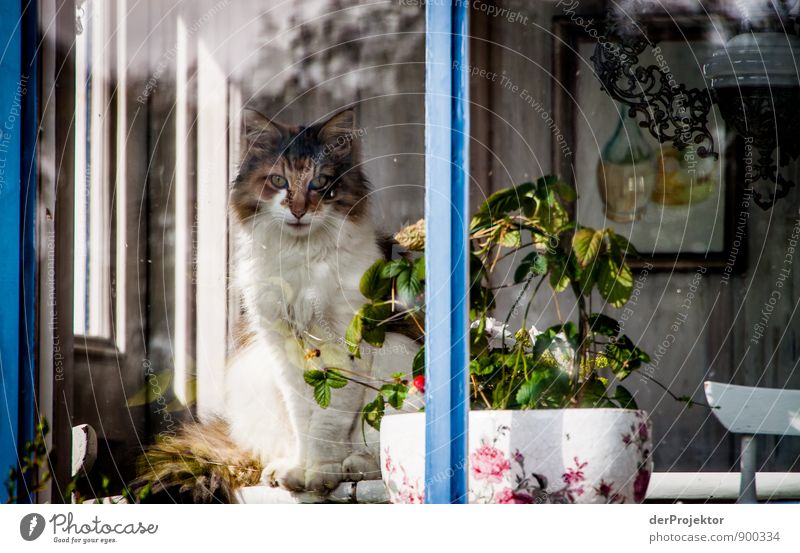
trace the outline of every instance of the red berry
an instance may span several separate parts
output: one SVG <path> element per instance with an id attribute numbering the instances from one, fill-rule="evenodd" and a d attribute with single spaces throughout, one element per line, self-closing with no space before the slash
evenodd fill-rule
<path id="1" fill-rule="evenodd" d="M 413 382 L 414 387 L 419 390 L 419 391 L 424 393 L 425 385 L 425 377 L 421 375 L 414 377 Z"/>

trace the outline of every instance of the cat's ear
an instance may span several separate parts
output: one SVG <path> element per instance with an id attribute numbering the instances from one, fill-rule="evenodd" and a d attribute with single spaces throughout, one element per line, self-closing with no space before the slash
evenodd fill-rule
<path id="1" fill-rule="evenodd" d="M 319 126 L 318 137 L 322 143 L 334 145 L 337 149 L 341 148 L 349 150 L 352 142 L 355 137 L 355 114 L 353 109 L 348 108 L 335 114 Z"/>
<path id="2" fill-rule="evenodd" d="M 273 142 L 278 140 L 287 132 L 287 127 L 269 118 L 257 111 L 250 108 L 245 108 L 242 113 L 245 130 L 245 135 L 248 143 L 252 144 L 258 142 Z"/>

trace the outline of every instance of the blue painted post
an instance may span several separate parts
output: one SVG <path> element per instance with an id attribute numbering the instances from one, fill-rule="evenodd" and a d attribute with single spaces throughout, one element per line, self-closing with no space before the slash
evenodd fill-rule
<path id="1" fill-rule="evenodd" d="M 22 86 L 21 159 L 20 183 L 21 187 L 21 237 L 20 248 L 21 278 L 20 341 L 20 417 L 18 434 L 20 443 L 34 439 L 37 420 L 35 391 L 36 377 L 35 355 L 37 278 L 37 235 L 37 159 L 36 154 L 38 135 L 38 70 L 39 34 L 38 5 L 31 1 L 26 7 L 22 23 L 22 59 L 20 81 Z M 33 503 L 36 499 L 32 494 L 18 493 L 20 502 Z"/>
<path id="2" fill-rule="evenodd" d="M 20 376 L 19 357 L 20 335 L 19 331 L 20 313 L 20 219 L 21 213 L 20 198 L 21 194 L 20 181 L 22 106 L 20 90 L 21 63 L 20 4 L 19 0 L 0 2 L 0 35 L 3 45 L 0 55 L 0 289 L 4 308 L 0 309 L 0 479 L 5 480 L 9 466 L 17 466 Z M 5 486 L 0 485 L 0 503 L 7 501 Z"/>
<path id="3" fill-rule="evenodd" d="M 468 57 L 468 3 L 457 0 L 452 4 L 429 2 L 426 9 L 426 229 L 426 503 L 467 503 L 468 347 L 468 169 L 469 117 L 467 69 Z"/>

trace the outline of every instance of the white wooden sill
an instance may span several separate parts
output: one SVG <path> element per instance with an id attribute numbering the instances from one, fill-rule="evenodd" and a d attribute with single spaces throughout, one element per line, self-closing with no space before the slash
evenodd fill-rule
<path id="1" fill-rule="evenodd" d="M 734 501 L 739 497 L 740 472 L 674 472 L 660 473 L 656 472 L 652 475 L 646 499 L 655 501 L 684 500 Z M 756 485 L 758 501 L 783 501 L 800 499 L 800 472 L 762 472 L 756 474 Z"/>
<path id="2" fill-rule="evenodd" d="M 281 488 L 270 487 L 265 485 L 246 487 L 237 491 L 237 498 L 239 503 L 252 504 L 260 504 L 267 503 L 274 504 L 297 503 L 388 503 L 388 497 L 385 486 L 381 480 L 367 480 L 359 482 L 343 482 L 327 496 L 311 493 L 293 493 Z"/>
<path id="3" fill-rule="evenodd" d="M 702 500 L 714 502 L 726 501 L 735 501 L 739 494 L 740 472 L 675 472 L 661 473 L 657 472 L 652 475 L 646 498 L 649 501 L 693 501 Z M 295 494 L 282 489 L 263 486 L 254 486 L 241 489 L 237 494 L 239 502 L 247 504 L 276 503 L 386 503 L 388 499 L 384 485 L 380 479 L 355 483 L 349 482 L 342 483 L 327 497 L 309 493 Z M 800 473 L 757 473 L 756 480 L 758 499 L 764 501 L 784 501 L 800 499 Z"/>

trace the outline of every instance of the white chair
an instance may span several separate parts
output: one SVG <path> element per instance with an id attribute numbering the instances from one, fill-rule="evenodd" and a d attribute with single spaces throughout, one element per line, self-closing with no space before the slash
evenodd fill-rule
<path id="1" fill-rule="evenodd" d="M 741 452 L 740 463 L 741 477 L 738 503 L 757 503 L 755 478 L 756 474 L 756 435 L 800 436 L 800 390 L 790 390 L 742 386 L 706 381 L 705 386 L 705 394 L 714 414 L 728 431 L 741 435 Z"/>

